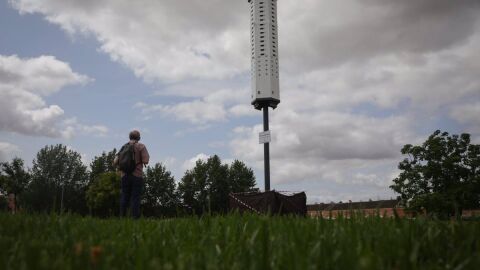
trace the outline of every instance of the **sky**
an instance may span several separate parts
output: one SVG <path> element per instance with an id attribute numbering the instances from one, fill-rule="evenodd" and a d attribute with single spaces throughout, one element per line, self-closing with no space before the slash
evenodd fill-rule
<path id="1" fill-rule="evenodd" d="M 103 152 L 118 148 L 127 141 L 129 130 L 139 129 L 151 156 L 151 163 L 163 162 L 179 182 L 186 170 L 192 168 L 196 160 L 217 154 L 226 164 L 238 158 L 254 170 L 259 188 L 263 188 L 263 146 L 258 143 L 258 134 L 262 129 L 262 113 L 250 106 L 250 79 L 249 6 L 246 0 L 137 0 L 0 0 L 0 161 L 7 161 L 16 156 L 23 158 L 29 166 L 39 150 L 46 145 L 61 143 L 80 153 L 86 165 Z M 352 200 L 387 199 L 397 197 L 388 187 L 399 172 L 396 165 L 403 159 L 399 149 L 406 143 L 419 144 L 437 129 L 455 134 L 470 133 L 475 144 L 480 142 L 480 0 L 349 0 L 339 1 L 317 0 L 278 0 L 280 87 L 281 104 L 270 113 L 271 149 L 271 188 L 282 191 L 306 191 L 308 203 Z"/>

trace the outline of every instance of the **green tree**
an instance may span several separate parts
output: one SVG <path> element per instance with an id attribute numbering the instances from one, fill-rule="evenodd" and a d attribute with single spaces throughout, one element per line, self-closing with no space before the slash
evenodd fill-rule
<path id="1" fill-rule="evenodd" d="M 201 160 L 197 160 L 196 165 L 193 169 L 186 171 L 179 184 L 178 189 L 183 205 L 187 209 L 191 212 L 195 214 L 202 214 L 207 208 L 207 201 L 209 189 L 207 180 L 208 180 L 207 170 L 208 170 L 206 162 Z"/>
<path id="2" fill-rule="evenodd" d="M 208 186 L 207 208 L 210 212 L 217 213 L 223 213 L 227 212 L 228 208 L 229 198 L 229 193 L 232 191 L 228 176 L 229 168 L 227 164 L 222 164 L 220 159 L 216 154 L 208 159 L 206 163 L 207 169 L 207 188 Z"/>
<path id="3" fill-rule="evenodd" d="M 145 189 L 142 202 L 144 215 L 149 216 L 173 216 L 177 213 L 177 209 L 179 206 L 179 196 L 176 190 L 176 186 L 174 178 L 171 174 L 171 172 L 167 170 L 165 166 L 160 163 L 157 163 L 153 166 L 148 166 L 144 175 Z"/>
<path id="4" fill-rule="evenodd" d="M 114 148 L 113 150 L 109 152 L 105 152 L 105 151 L 99 156 L 95 156 L 90 164 L 90 181 L 93 181 L 95 177 L 107 172 L 115 172 L 116 170 L 117 169 L 113 166 L 113 162 L 117 154 L 117 150 Z"/>
<path id="5" fill-rule="evenodd" d="M 30 176 L 28 172 L 24 167 L 24 161 L 19 158 L 15 158 L 10 162 L 6 162 L 0 163 L 0 193 L 9 194 L 13 194 L 14 201 L 16 206 L 18 207 L 17 202 L 18 196 L 22 194 L 26 188 L 30 180 Z"/>
<path id="6" fill-rule="evenodd" d="M 85 200 L 85 195 L 88 179 L 87 167 L 82 163 L 80 154 L 72 150 L 68 150 L 67 147 L 61 144 L 56 145 L 46 146 L 39 151 L 33 161 L 33 166 L 31 172 L 31 182 L 26 193 L 30 209 L 36 211 L 68 211 L 80 213 L 87 213 L 87 208 Z"/>
<path id="7" fill-rule="evenodd" d="M 88 206 L 91 210 L 94 215 L 98 215 L 104 217 L 118 215 L 119 211 L 120 191 L 121 180 L 119 175 L 114 172 L 106 172 L 104 173 L 98 174 L 90 184 L 86 193 L 86 201 Z"/>
<path id="8" fill-rule="evenodd" d="M 252 170 L 246 167 L 244 163 L 237 160 L 233 162 L 230 167 L 226 164 L 222 164 L 220 158 L 216 155 L 210 157 L 207 161 L 198 160 L 194 168 L 187 171 L 179 184 L 178 188 L 183 204 L 197 214 L 201 214 L 207 211 L 214 213 L 224 213 L 228 210 L 229 196 L 229 192 L 241 192 L 253 190 L 255 183 L 255 178 Z"/>
<path id="9" fill-rule="evenodd" d="M 393 180 L 394 184 L 390 186 L 395 192 L 399 193 L 402 199 L 408 202 L 409 208 L 416 210 L 425 209 L 428 213 L 441 217 L 460 216 L 462 209 L 478 207 L 480 198 L 480 145 L 471 144 L 469 134 L 453 135 L 437 130 L 421 145 L 415 146 L 408 144 L 402 148 L 401 154 L 409 156 L 399 163 L 400 175 Z"/>
<path id="10" fill-rule="evenodd" d="M 254 173 L 252 169 L 247 167 L 244 163 L 236 159 L 229 167 L 228 176 L 229 174 L 229 179 L 231 187 L 231 192 L 241 192 L 256 191 L 259 189 L 255 189 L 256 181 Z"/>

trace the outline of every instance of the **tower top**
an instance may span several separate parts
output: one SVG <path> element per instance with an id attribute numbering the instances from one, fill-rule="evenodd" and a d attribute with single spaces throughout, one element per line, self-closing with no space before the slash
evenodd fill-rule
<path id="1" fill-rule="evenodd" d="M 266 106 L 274 108 L 280 103 L 279 84 L 278 38 L 276 0 L 247 0 L 250 5 L 251 53 L 251 86 L 252 88 L 251 103 L 256 109 L 260 109 Z"/>

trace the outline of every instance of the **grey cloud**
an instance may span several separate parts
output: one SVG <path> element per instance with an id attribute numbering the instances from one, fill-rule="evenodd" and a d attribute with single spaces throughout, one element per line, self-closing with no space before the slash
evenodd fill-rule
<path id="1" fill-rule="evenodd" d="M 318 180 L 334 181 L 340 183 L 353 181 L 355 177 L 360 181 L 366 181 L 358 176 L 358 170 L 368 170 L 362 175 L 372 175 L 379 172 L 386 164 L 390 165 L 401 157 L 399 151 L 404 144 L 413 141 L 413 136 L 408 120 L 401 117 L 393 117 L 382 119 L 369 118 L 360 115 L 331 113 L 302 114 L 280 111 L 273 113 L 271 126 L 272 134 L 271 153 L 273 178 L 279 183 L 283 181 Z M 259 125 L 252 128 L 237 128 L 234 133 L 234 138 L 230 146 L 235 156 L 254 164 L 258 168 L 262 168 L 263 148 L 258 143 L 258 134 L 262 129 Z M 390 174 L 383 172 L 375 179 L 385 179 Z"/>
<path id="2" fill-rule="evenodd" d="M 51 0 L 41 2 L 30 0 L 12 0 L 13 6 L 23 13 L 41 13 L 50 21 L 70 32 L 93 33 L 102 45 L 102 50 L 109 54 L 113 60 L 124 63 L 145 80 L 179 81 L 186 78 L 222 79 L 237 75 L 248 69 L 248 6 L 246 1 L 201 0 L 185 1 L 137 1 L 133 4 L 129 1 L 69 1 Z M 480 3 L 475 0 L 463 0 L 459 1 L 439 0 L 406 1 L 380 0 L 358 1 L 349 0 L 345 1 L 279 1 L 279 19 L 281 66 L 285 70 L 296 73 L 358 61 L 362 62 L 378 56 L 407 54 L 420 55 L 444 50 L 464 43 L 474 34 L 480 13 Z"/>
<path id="3" fill-rule="evenodd" d="M 466 131 L 476 134 L 480 134 L 480 102 L 466 102 L 464 103 L 460 103 L 451 107 L 450 116 L 457 121 L 465 125 L 466 125 Z M 479 98 L 476 99 L 480 101 L 480 89 L 479 92 Z"/>
<path id="4" fill-rule="evenodd" d="M 1 142 L 0 140 L 0 162 L 4 162 L 9 160 L 9 159 L 14 157 L 20 150 L 19 150 L 18 146 L 15 145 L 7 142 Z"/>
<path id="5" fill-rule="evenodd" d="M 8 84 L 10 84 L 20 80 L 21 78 L 21 76 L 20 75 L 8 70 L 0 69 L 0 82 Z"/>
<path id="6" fill-rule="evenodd" d="M 422 54 L 444 50 L 466 42 L 474 33 L 476 24 L 480 15 L 480 3 L 474 0 L 470 1 L 429 0 L 419 1 L 376 1 L 344 1 L 337 3 L 330 1 L 320 1 L 310 4 L 309 9 L 300 9 L 302 16 L 295 17 L 289 13 L 296 10 L 296 5 L 301 5 L 297 0 L 293 3 L 278 5 L 286 19 L 279 27 L 281 40 L 280 47 L 283 62 L 287 62 L 287 69 L 292 72 L 299 69 L 334 66 L 353 61 L 364 61 L 374 57 L 392 54 Z"/>
<path id="7" fill-rule="evenodd" d="M 305 157 L 315 157 L 330 160 L 355 159 L 385 159 L 397 156 L 398 150 L 401 146 L 401 142 L 397 141 L 394 136 L 398 133 L 403 132 L 400 127 L 405 127 L 405 122 L 402 118 L 382 119 L 371 119 L 359 116 L 327 113 L 323 113 L 311 115 L 305 114 L 284 117 L 280 116 L 278 120 L 273 116 L 272 130 L 276 130 L 278 138 L 277 143 L 286 148 L 278 152 L 280 157 L 300 158 Z M 289 133 L 293 133 L 298 139 L 298 144 L 289 144 L 283 145 L 282 140 L 289 140 L 281 138 L 285 135 L 289 136 Z"/>

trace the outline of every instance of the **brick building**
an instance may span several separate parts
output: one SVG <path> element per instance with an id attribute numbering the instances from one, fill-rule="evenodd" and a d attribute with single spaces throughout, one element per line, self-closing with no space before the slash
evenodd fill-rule
<path id="1" fill-rule="evenodd" d="M 307 212 L 308 216 L 315 217 L 321 216 L 325 218 L 335 218 L 340 215 L 345 217 L 349 217 L 353 213 L 362 213 L 366 216 L 374 215 L 378 214 L 383 217 L 392 217 L 396 214 L 400 217 L 404 217 L 406 214 L 404 208 L 400 206 L 400 200 L 380 200 L 378 201 L 355 202 L 337 203 L 323 203 L 317 204 L 307 205 Z"/>

